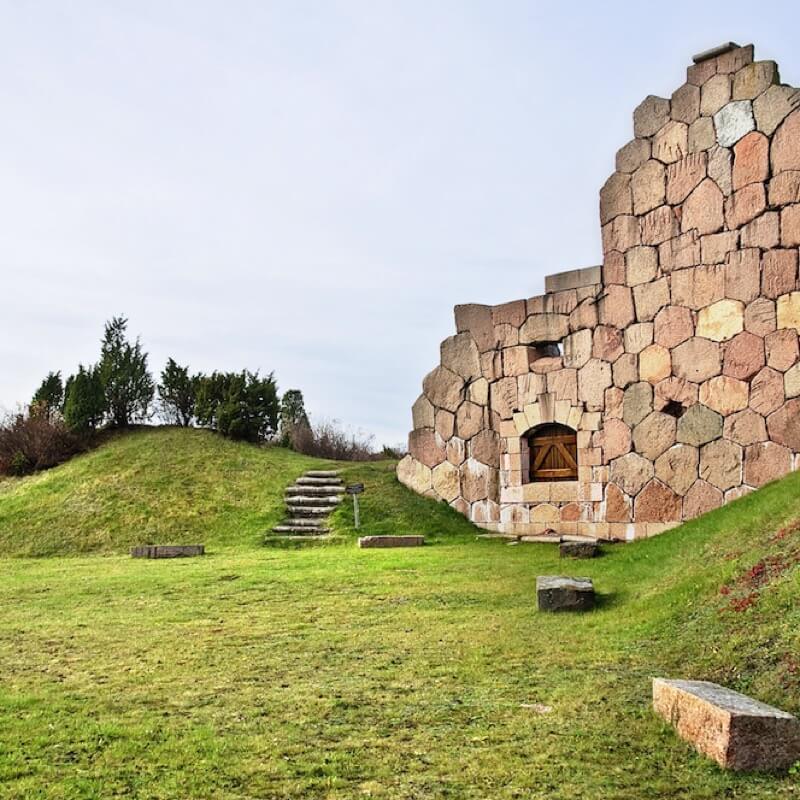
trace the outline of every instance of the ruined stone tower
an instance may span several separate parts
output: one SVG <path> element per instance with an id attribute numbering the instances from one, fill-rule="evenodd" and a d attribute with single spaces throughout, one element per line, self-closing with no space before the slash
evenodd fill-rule
<path id="1" fill-rule="evenodd" d="M 544 295 L 494 306 L 464 305 L 455 307 L 456 334 L 441 343 L 441 364 L 424 378 L 423 393 L 414 404 L 408 455 L 398 465 L 398 479 L 416 491 L 445 501 L 485 529 L 518 534 L 551 531 L 630 539 L 653 535 L 732 500 L 800 466 L 800 286 L 797 273 L 800 242 L 800 92 L 781 83 L 773 61 L 753 62 L 753 48 L 729 44 L 695 57 L 684 84 L 667 99 L 650 96 L 633 112 L 634 138 L 616 154 L 616 170 L 599 192 L 604 265 L 547 277 Z"/>

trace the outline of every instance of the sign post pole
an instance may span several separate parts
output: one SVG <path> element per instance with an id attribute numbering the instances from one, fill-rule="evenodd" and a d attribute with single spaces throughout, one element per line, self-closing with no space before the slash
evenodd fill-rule
<path id="1" fill-rule="evenodd" d="M 360 529 L 360 513 L 358 495 L 364 491 L 364 485 L 359 483 L 347 486 L 345 491 L 353 497 L 354 513 L 354 524 L 356 530 Z"/>

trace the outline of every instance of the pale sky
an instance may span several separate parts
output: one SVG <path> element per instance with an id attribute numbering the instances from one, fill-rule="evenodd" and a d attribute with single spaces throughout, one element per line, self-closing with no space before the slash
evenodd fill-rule
<path id="1" fill-rule="evenodd" d="M 454 332 L 452 306 L 464 302 L 496 303 L 542 293 L 544 274 L 601 263 L 597 192 L 613 169 L 614 153 L 632 137 L 632 109 L 649 93 L 669 96 L 682 82 L 692 54 L 729 40 L 756 45 L 756 58 L 778 60 L 784 82 L 800 85 L 799 14 L 797 3 L 614 2 L 577 4 L 487 0 L 214 2 L 29 2 L 0 0 L 0 261 L 3 307 L 0 317 L 0 407 L 27 400 L 48 370 L 70 371 L 97 358 L 104 319 L 127 314 L 132 334 L 140 334 L 156 375 L 169 355 L 196 370 L 274 370 L 280 389 L 301 388 L 313 418 L 326 417 L 375 435 L 377 444 L 403 441 L 423 376 L 438 362 L 439 341 Z"/>

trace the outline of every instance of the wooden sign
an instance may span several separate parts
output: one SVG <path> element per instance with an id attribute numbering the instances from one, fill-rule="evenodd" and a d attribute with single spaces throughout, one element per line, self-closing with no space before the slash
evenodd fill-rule
<path id="1" fill-rule="evenodd" d="M 346 487 L 346 492 L 349 494 L 354 495 L 358 494 L 363 493 L 364 489 L 364 484 L 360 483 L 356 484 L 353 484 Z"/>

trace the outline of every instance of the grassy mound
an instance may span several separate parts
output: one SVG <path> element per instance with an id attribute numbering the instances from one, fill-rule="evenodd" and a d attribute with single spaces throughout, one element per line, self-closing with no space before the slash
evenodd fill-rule
<path id="1" fill-rule="evenodd" d="M 352 798 L 577 798 L 797 798 L 798 776 L 726 774 L 678 739 L 650 712 L 650 678 L 655 675 L 715 680 L 797 713 L 800 708 L 800 473 L 648 542 L 610 547 L 595 561 L 564 564 L 553 547 L 475 540 L 475 529 L 445 506 L 411 494 L 395 481 L 390 463 L 346 466 L 346 479 L 364 481 L 364 533 L 427 533 L 435 546 L 412 550 L 360 551 L 352 545 L 351 506 L 344 504 L 333 520 L 344 546 L 289 551 L 261 546 L 260 532 L 279 517 L 283 486 L 314 461 L 285 452 L 237 446 L 199 432 L 153 431 L 128 436 L 46 475 L 7 484 L 0 491 L 0 534 L 12 552 L 78 552 L 89 543 L 105 557 L 0 559 L 0 798 L 189 797 Z M 602 596 L 598 609 L 582 616 L 545 615 L 535 612 L 535 575 L 566 572 L 591 576 Z M 173 511 L 171 538 L 206 539 L 210 553 L 204 558 L 166 562 L 133 560 L 124 555 L 130 523 L 157 525 Z"/>

